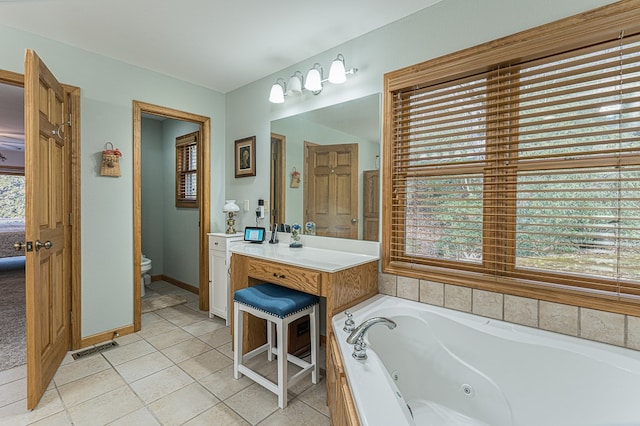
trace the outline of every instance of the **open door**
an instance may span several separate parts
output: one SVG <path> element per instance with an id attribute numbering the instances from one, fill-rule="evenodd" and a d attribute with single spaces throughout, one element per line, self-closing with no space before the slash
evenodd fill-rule
<path id="1" fill-rule="evenodd" d="M 27 395 L 27 409 L 35 408 L 70 346 L 70 293 L 71 285 L 70 260 L 70 234 L 69 229 L 71 196 L 69 186 L 71 180 L 69 154 L 70 144 L 67 138 L 69 115 L 64 89 L 33 50 L 27 50 L 25 61 L 25 161 L 26 208 L 25 237 L 26 271 Z"/>

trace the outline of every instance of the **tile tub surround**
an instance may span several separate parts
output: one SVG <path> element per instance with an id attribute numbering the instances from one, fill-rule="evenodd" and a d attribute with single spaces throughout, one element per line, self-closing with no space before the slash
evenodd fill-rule
<path id="1" fill-rule="evenodd" d="M 274 425 L 301 424 L 330 425 L 326 404 L 324 371 L 318 384 L 313 386 L 305 381 L 290 389 L 290 404 L 284 411 L 277 407 L 277 397 L 246 378 L 234 380 L 230 330 L 220 318 L 209 319 L 207 312 L 198 310 L 196 296 L 172 285 L 159 281 L 151 284 L 148 293 L 181 294 L 188 298 L 188 304 L 163 309 L 143 315 L 142 331 L 116 339 L 121 346 L 75 360 L 69 353 L 62 363 L 38 406 L 32 411 L 26 411 L 26 367 L 22 366 L 0 372 L 0 425 L 96 425 L 100 424 L 123 425 L 139 424 L 144 425 Z M 250 361 L 262 373 L 273 379 L 277 371 L 275 362 L 268 363 L 265 355 Z"/>
<path id="2" fill-rule="evenodd" d="M 380 273 L 378 291 L 383 294 L 466 312 L 514 323 L 632 349 L 640 351 L 640 317 L 625 315 L 522 297 L 417 279 L 402 277 L 390 274 Z"/>

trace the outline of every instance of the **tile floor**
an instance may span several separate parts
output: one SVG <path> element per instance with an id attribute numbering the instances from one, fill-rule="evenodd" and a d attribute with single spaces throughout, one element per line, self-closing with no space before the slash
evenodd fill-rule
<path id="1" fill-rule="evenodd" d="M 330 425 L 326 404 L 324 372 L 322 381 L 312 386 L 310 378 L 306 378 L 289 390 L 289 405 L 283 411 L 277 407 L 277 396 L 245 377 L 239 380 L 234 380 L 230 330 L 221 319 L 209 319 L 207 313 L 198 310 L 197 296 L 165 282 L 157 281 L 148 286 L 147 295 L 174 293 L 186 296 L 188 303 L 142 315 L 142 331 L 118 338 L 119 346 L 75 360 L 68 354 L 62 363 L 38 406 L 30 412 L 26 410 L 26 366 L 0 372 L 0 425 L 261 425 Z M 268 362 L 265 355 L 251 360 L 253 367 L 273 380 L 276 376 L 275 362 Z M 297 367 L 291 366 L 288 371 L 295 373 Z M 320 360 L 324 366 L 324 352 Z"/>

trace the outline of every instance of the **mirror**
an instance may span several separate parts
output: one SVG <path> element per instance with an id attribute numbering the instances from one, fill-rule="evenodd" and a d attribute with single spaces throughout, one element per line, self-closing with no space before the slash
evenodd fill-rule
<path id="1" fill-rule="evenodd" d="M 279 210 L 271 219 L 271 223 L 303 224 L 312 219 L 317 224 L 316 235 L 363 239 L 377 241 L 379 230 L 379 179 L 381 135 L 380 93 L 288 117 L 271 122 L 272 144 L 272 154 L 282 148 L 283 154 L 279 159 L 272 156 L 271 169 L 271 209 Z M 322 225 L 325 210 L 344 217 L 342 228 L 330 229 Z M 342 218 L 334 216 L 325 221 L 331 224 L 338 223 Z M 305 151 L 312 160 L 313 166 L 305 163 Z M 344 173 L 345 161 L 350 163 L 350 171 Z M 319 167 L 325 162 L 327 173 L 323 174 Z M 275 187 L 283 188 L 284 196 L 279 196 Z M 345 148 L 350 148 L 350 154 L 345 153 Z"/>

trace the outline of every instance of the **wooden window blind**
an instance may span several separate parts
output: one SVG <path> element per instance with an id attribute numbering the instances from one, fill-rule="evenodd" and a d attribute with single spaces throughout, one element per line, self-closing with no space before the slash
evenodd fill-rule
<path id="1" fill-rule="evenodd" d="M 199 136 L 199 132 L 194 132 L 176 138 L 176 207 L 198 208 L 197 173 L 197 153 Z"/>
<path id="2" fill-rule="evenodd" d="M 386 75 L 385 197 L 392 202 L 384 219 L 383 264 L 384 271 L 516 294 L 523 294 L 585 306 L 585 300 L 598 298 L 597 307 L 624 312 L 637 309 L 640 298 L 640 29 L 631 16 L 640 14 L 639 2 L 627 1 L 574 17 Z M 615 304 L 624 301 L 625 309 Z"/>

